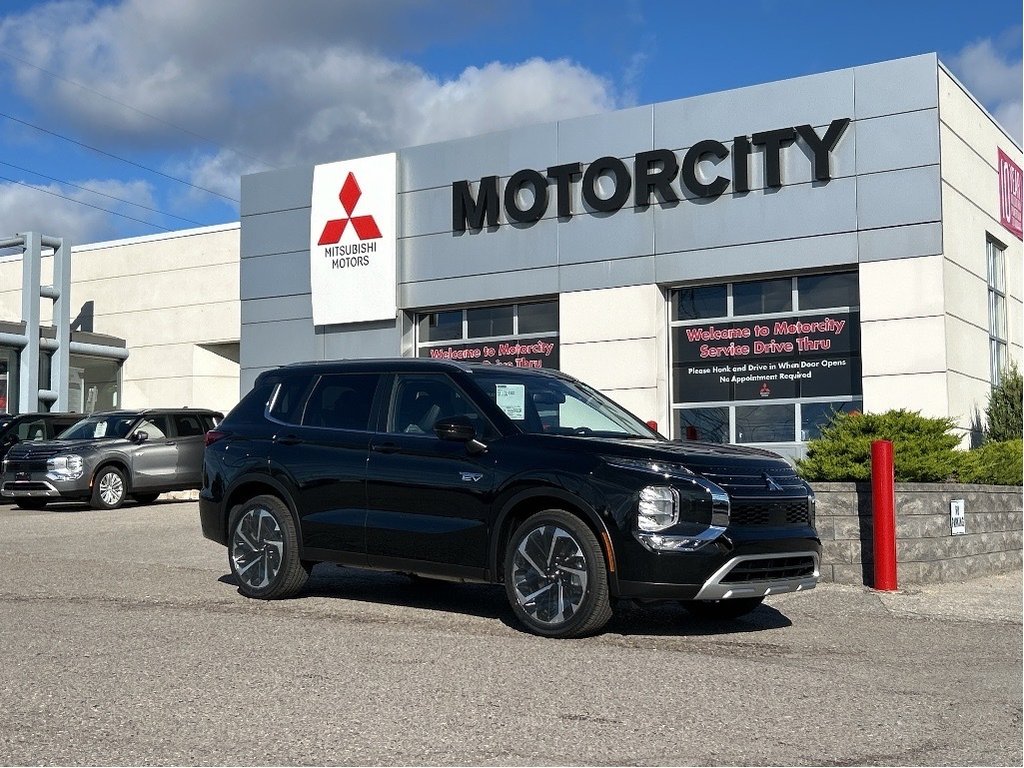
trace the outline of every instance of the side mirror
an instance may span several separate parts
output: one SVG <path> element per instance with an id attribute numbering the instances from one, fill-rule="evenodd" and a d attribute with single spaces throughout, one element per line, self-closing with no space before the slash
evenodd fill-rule
<path id="1" fill-rule="evenodd" d="M 141 444 L 145 442 L 149 439 L 149 433 L 142 431 L 138 431 L 133 434 L 131 441 L 136 443 Z"/>
<path id="2" fill-rule="evenodd" d="M 434 426 L 434 432 L 440 439 L 457 442 L 468 442 L 476 437 L 476 429 L 466 417 L 460 416 L 448 418 L 437 421 Z"/>
<path id="3" fill-rule="evenodd" d="M 481 454 L 487 451 L 487 446 L 476 438 L 476 429 L 469 419 L 464 416 L 456 416 L 440 420 L 434 424 L 434 433 L 442 440 L 464 443 L 468 453 L 474 455 Z"/>

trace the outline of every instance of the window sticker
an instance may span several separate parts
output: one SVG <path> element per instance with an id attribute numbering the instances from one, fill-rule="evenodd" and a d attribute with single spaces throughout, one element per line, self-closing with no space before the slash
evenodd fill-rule
<path id="1" fill-rule="evenodd" d="M 512 420 L 521 421 L 525 420 L 525 384 L 496 384 L 495 401 L 499 408 Z"/>

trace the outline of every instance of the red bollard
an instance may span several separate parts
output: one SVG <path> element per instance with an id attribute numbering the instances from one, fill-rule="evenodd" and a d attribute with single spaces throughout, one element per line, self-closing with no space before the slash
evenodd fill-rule
<path id="1" fill-rule="evenodd" d="M 874 590 L 893 591 L 897 589 L 897 571 L 895 529 L 895 501 L 893 447 L 891 441 L 879 440 L 871 443 L 871 461 L 873 526 Z"/>

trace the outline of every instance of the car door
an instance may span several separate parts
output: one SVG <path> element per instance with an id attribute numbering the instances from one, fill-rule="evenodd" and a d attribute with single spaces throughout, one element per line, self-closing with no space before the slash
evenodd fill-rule
<path id="1" fill-rule="evenodd" d="M 136 425 L 129 436 L 141 433 L 147 434 L 147 439 L 141 442 L 133 443 L 129 450 L 132 457 L 132 489 L 160 488 L 174 485 L 174 479 L 177 466 L 177 442 L 172 430 L 171 421 L 168 414 L 149 414 Z"/>
<path id="2" fill-rule="evenodd" d="M 172 423 L 175 431 L 176 445 L 176 463 L 174 475 L 174 484 L 191 487 L 200 487 L 201 481 L 205 429 L 198 413 L 181 412 L 173 414 Z"/>
<path id="3" fill-rule="evenodd" d="M 307 557 L 365 566 L 366 462 L 380 374 L 353 372 L 321 375 L 307 385 L 301 382 L 283 382 L 272 400 L 268 413 L 276 426 L 271 452 L 271 472 L 284 478 L 284 484 L 292 488 L 298 513 L 300 534 Z"/>
<path id="4" fill-rule="evenodd" d="M 464 417 L 476 425 L 479 438 L 492 435 L 493 429 L 477 408 L 446 374 L 396 374 L 393 380 L 383 432 L 373 435 L 367 469 L 368 512 L 366 530 L 368 560 L 372 566 L 482 579 L 487 557 L 487 535 L 494 481 L 493 463 L 487 453 L 474 454 L 466 443 L 442 440 L 433 432 L 436 421 L 452 417 Z"/>

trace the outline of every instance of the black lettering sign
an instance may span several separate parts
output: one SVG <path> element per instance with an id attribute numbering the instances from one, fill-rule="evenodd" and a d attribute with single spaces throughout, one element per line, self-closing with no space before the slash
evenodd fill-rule
<path id="1" fill-rule="evenodd" d="M 811 125 L 792 126 L 733 137 L 732 150 L 713 138 L 698 141 L 685 152 L 681 162 L 672 150 L 657 149 L 635 153 L 632 174 L 627 165 L 617 157 L 606 156 L 593 161 L 584 172 L 580 162 L 550 166 L 543 172 L 525 168 L 513 174 L 500 192 L 498 176 L 485 176 L 480 179 L 475 197 L 469 179 L 452 183 L 452 227 L 454 232 L 497 228 L 502 206 L 508 222 L 531 224 L 546 216 L 551 196 L 547 189 L 550 181 L 554 181 L 557 218 L 564 221 L 572 218 L 572 185 L 579 182 L 582 201 L 593 213 L 615 213 L 627 203 L 632 189 L 634 206 L 643 208 L 651 205 L 653 195 L 662 206 L 679 203 L 684 189 L 697 198 L 716 199 L 732 187 L 732 192 L 742 194 L 750 191 L 749 160 L 755 146 L 762 149 L 765 187 L 772 188 L 782 187 L 782 151 L 798 139 L 810 149 L 813 178 L 826 183 L 832 178 L 831 157 L 851 121 L 848 117 L 832 121 L 822 136 Z M 533 202 L 526 208 L 520 207 L 520 193 L 527 184 L 533 191 Z M 603 198 L 597 191 L 601 177 L 610 179 L 613 186 L 611 194 Z M 709 181 L 700 164 L 709 164 L 717 169 L 717 175 Z M 725 174 L 731 167 L 731 178 Z"/>

